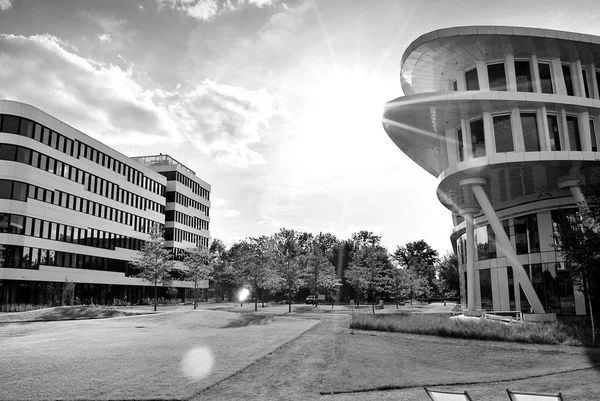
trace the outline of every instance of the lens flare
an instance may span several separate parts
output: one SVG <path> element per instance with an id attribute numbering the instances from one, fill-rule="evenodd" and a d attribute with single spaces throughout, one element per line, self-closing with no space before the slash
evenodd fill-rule
<path id="1" fill-rule="evenodd" d="M 238 293 L 238 298 L 240 302 L 245 301 L 248 297 L 250 295 L 250 291 L 248 289 L 244 288 L 242 288 Z"/>
<path id="2" fill-rule="evenodd" d="M 211 351 L 204 347 L 197 347 L 188 351 L 182 360 L 181 367 L 183 374 L 188 378 L 192 380 L 199 380 L 209 375 L 212 370 L 214 360 Z"/>

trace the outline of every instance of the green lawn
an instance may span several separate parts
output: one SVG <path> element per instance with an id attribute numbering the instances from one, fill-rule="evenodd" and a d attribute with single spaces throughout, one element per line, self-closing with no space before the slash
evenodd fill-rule
<path id="1" fill-rule="evenodd" d="M 201 310 L 183 310 L 165 313 L 99 320 L 0 324 L 0 357 L 2 369 L 2 384 L 0 388 L 0 400 L 31 399 L 176 399 L 187 398 L 241 370 L 297 336 L 314 325 L 315 320 L 260 316 Z"/>

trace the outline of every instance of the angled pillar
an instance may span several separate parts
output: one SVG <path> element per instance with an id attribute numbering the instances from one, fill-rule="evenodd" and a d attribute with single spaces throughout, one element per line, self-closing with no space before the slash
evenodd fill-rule
<path id="1" fill-rule="evenodd" d="M 545 311 L 522 265 L 518 260 L 515 250 L 513 249 L 509 239 L 504 230 L 482 186 L 487 182 L 484 178 L 468 178 L 460 181 L 458 185 L 470 187 L 481 208 L 486 216 L 488 221 L 494 232 L 499 245 L 504 251 L 508 261 L 512 267 L 514 275 L 524 292 L 535 314 L 544 314 Z"/>

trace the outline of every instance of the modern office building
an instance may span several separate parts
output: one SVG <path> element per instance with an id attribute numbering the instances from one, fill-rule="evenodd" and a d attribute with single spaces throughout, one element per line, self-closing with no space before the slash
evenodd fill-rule
<path id="1" fill-rule="evenodd" d="M 116 299 L 126 299 L 133 302 L 146 296 L 149 284 L 134 276 L 138 273 L 129 263 L 148 238 L 147 231 L 154 223 L 165 225 L 165 213 L 167 180 L 162 174 L 122 154 L 32 106 L 18 102 L 2 100 L 0 104 L 0 304 L 29 303 L 41 303 L 58 294 L 66 279 L 75 283 L 75 295 L 83 301 L 103 303 Z M 174 280 L 171 285 L 180 288 L 193 287 L 192 283 Z M 201 234 L 208 238 L 208 224 Z"/>
<path id="2" fill-rule="evenodd" d="M 411 43 L 402 56 L 400 77 L 404 96 L 386 103 L 383 121 L 384 128 L 394 143 L 426 171 L 439 179 L 437 194 L 441 203 L 452 212 L 454 227 L 451 239 L 459 260 L 463 308 L 472 311 L 483 310 L 533 312 L 532 319 L 552 318 L 552 314 L 587 314 L 583 294 L 573 287 L 570 269 L 555 247 L 556 222 L 561 214 L 574 212 L 583 198 L 580 183 L 592 184 L 598 168 L 600 131 L 600 37 L 545 29 L 493 26 L 470 26 L 442 29 L 424 34 Z"/>
<path id="3" fill-rule="evenodd" d="M 137 157 L 133 159 L 149 167 L 166 178 L 165 235 L 165 247 L 171 250 L 176 259 L 181 259 L 184 250 L 196 246 L 209 246 L 209 226 L 210 194 L 211 186 L 197 177 L 194 171 L 167 155 L 160 155 Z"/>

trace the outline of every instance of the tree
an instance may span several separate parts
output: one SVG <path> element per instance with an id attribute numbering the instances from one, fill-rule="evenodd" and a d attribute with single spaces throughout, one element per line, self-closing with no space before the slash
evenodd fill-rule
<path id="1" fill-rule="evenodd" d="M 596 344 L 596 328 L 593 305 L 600 295 L 600 210 L 590 208 L 585 202 L 580 204 L 579 213 L 562 213 L 557 222 L 558 234 L 557 249 L 564 255 L 565 259 L 569 262 L 574 284 L 584 295 L 587 300 L 590 317 L 590 321 L 592 332 L 592 342 Z M 595 204 L 600 200 L 600 188 L 594 187 L 587 198 L 590 203 Z"/>
<path id="2" fill-rule="evenodd" d="M 159 282 L 163 282 L 169 279 L 173 264 L 171 252 L 164 248 L 164 243 L 163 230 L 159 224 L 154 224 L 151 228 L 149 234 L 150 238 L 138 252 L 138 256 L 130 262 L 140 270 L 138 277 L 154 285 L 154 311 L 157 311 L 158 295 L 158 291 L 157 287 Z"/>
<path id="3" fill-rule="evenodd" d="M 398 268 L 393 271 L 390 288 L 391 292 L 395 294 L 397 298 L 404 299 L 410 299 L 412 306 L 413 299 L 426 296 L 430 293 L 431 289 L 426 278 L 420 275 L 413 270 L 402 268 Z"/>
<path id="4" fill-rule="evenodd" d="M 379 245 L 380 237 L 372 235 L 370 232 L 363 231 L 353 234 L 352 240 L 355 244 L 355 251 L 346 273 L 351 285 L 354 287 L 358 294 L 366 290 L 370 296 L 374 314 L 376 293 L 386 290 L 388 286 L 392 267 L 386 249 Z"/>
<path id="5" fill-rule="evenodd" d="M 452 253 L 448 253 L 441 258 L 436 267 L 438 279 L 438 288 L 441 294 L 446 298 L 455 298 L 459 296 L 460 292 L 459 270 L 458 265 L 458 260 L 456 254 Z"/>
<path id="6" fill-rule="evenodd" d="M 327 291 L 339 286 L 341 283 L 337 276 L 335 268 L 325 256 L 316 248 L 314 251 L 305 255 L 303 261 L 306 267 L 307 274 L 306 281 L 310 289 L 317 297 L 314 305 L 318 307 L 318 296 L 321 288 Z"/>
<path id="7" fill-rule="evenodd" d="M 199 288 L 198 287 L 201 281 L 212 279 L 213 265 L 213 256 L 207 248 L 200 246 L 186 250 L 184 258 L 184 263 L 187 268 L 185 275 L 186 279 L 194 283 L 193 291 L 194 295 L 194 309 L 197 308 Z"/>
<path id="8" fill-rule="evenodd" d="M 430 287 L 434 289 L 436 288 L 435 281 L 435 266 L 438 260 L 438 252 L 430 247 L 424 240 L 417 240 L 419 241 L 407 242 L 403 247 L 398 246 L 392 257 L 397 260 L 402 268 L 413 270 L 416 273 L 426 279 Z"/>
<path id="9" fill-rule="evenodd" d="M 275 287 L 277 283 L 277 278 L 273 269 L 274 249 L 274 245 L 271 239 L 265 236 L 257 238 L 249 238 L 233 245 L 231 251 L 231 255 L 236 276 L 240 284 L 250 286 L 254 294 L 255 304 L 255 311 L 257 310 L 258 300 L 258 291 Z"/>
<path id="10" fill-rule="evenodd" d="M 229 253 L 222 241 L 216 238 L 211 241 L 209 248 L 210 253 L 213 257 L 213 264 L 212 279 L 214 283 L 214 297 L 218 300 L 223 300 L 224 287 L 228 287 L 230 291 L 233 284 L 235 284 L 235 278 L 234 271 L 230 262 Z"/>
<path id="11" fill-rule="evenodd" d="M 291 306 L 293 297 L 300 288 L 305 284 L 306 272 L 306 265 L 300 261 L 300 256 L 305 255 L 312 234 L 303 233 L 299 233 L 293 230 L 282 228 L 279 232 L 273 235 L 275 247 L 275 263 L 280 282 L 280 287 L 286 292 L 289 306 L 289 313 L 291 313 Z"/>

